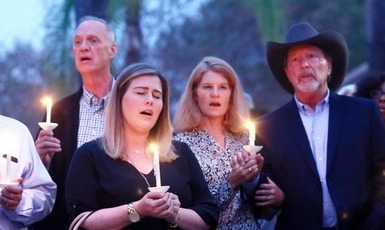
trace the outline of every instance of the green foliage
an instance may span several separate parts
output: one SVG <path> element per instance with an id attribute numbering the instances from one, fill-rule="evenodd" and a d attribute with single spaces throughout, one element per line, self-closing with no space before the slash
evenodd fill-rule
<path id="1" fill-rule="evenodd" d="M 256 17 L 258 18 L 259 26 L 261 30 L 261 37 L 263 42 L 266 42 L 270 40 L 280 40 L 284 32 L 285 24 L 285 12 L 282 6 L 284 2 L 283 0 L 244 0 L 249 6 L 254 8 L 256 12 Z"/>
<path id="2" fill-rule="evenodd" d="M 76 71 L 72 55 L 72 37 L 74 25 L 74 21 L 71 15 L 73 11 L 73 0 L 64 0 L 62 4 L 57 5 L 53 5 L 46 17 L 45 25 L 47 33 L 44 39 L 45 41 L 45 46 L 42 52 L 43 57 L 43 61 L 45 64 L 45 72 L 50 75 L 47 84 L 51 86 L 53 92 L 56 92 L 58 97 L 60 97 L 74 91 L 74 89 L 78 88 L 80 80 Z"/>
<path id="3" fill-rule="evenodd" d="M 284 5 L 286 10 L 287 25 L 289 26 L 295 23 L 306 21 L 313 25 L 319 31 L 330 29 L 338 30 L 345 38 L 348 44 L 350 55 L 350 68 L 353 68 L 361 63 L 366 59 L 367 49 L 365 41 L 365 5 L 364 1 L 338 0 L 331 1 L 311 0 L 304 1 L 302 0 L 286 0 Z"/>
<path id="4" fill-rule="evenodd" d="M 354 68 L 365 60 L 367 53 L 367 48 L 365 45 L 365 1 L 337 0 L 332 1 L 310 0 L 246 0 L 247 3 L 256 10 L 256 15 L 258 19 L 263 43 L 270 40 L 279 42 L 284 40 L 285 33 L 292 24 L 305 21 L 311 24 L 320 31 L 328 29 L 333 29 L 339 31 L 346 38 L 350 51 L 350 67 Z"/>

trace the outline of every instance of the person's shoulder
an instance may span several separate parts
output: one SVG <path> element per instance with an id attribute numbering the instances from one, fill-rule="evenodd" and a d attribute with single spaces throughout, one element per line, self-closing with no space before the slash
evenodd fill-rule
<path id="1" fill-rule="evenodd" d="M 20 121 L 17 120 L 13 118 L 8 117 L 1 115 L 0 116 L 0 127 L 8 126 L 11 127 L 26 130 L 28 130 L 27 126 Z"/>
<path id="2" fill-rule="evenodd" d="M 190 152 L 192 152 L 188 144 L 182 140 L 172 140 L 172 144 L 175 151 L 177 155 L 182 156 L 188 154 Z"/>
<path id="3" fill-rule="evenodd" d="M 53 105 L 56 106 L 60 106 L 73 105 L 75 101 L 79 101 L 82 94 L 82 89 L 81 87 L 78 91 L 63 98 L 58 101 Z"/>
<path id="4" fill-rule="evenodd" d="M 196 129 L 189 131 L 185 131 L 177 133 L 174 136 L 174 140 L 180 141 L 185 143 L 189 146 L 195 145 L 196 146 L 200 144 L 201 144 L 202 139 L 206 139 L 204 138 L 208 135 L 207 134 L 205 131 L 197 129 Z"/>
<path id="5" fill-rule="evenodd" d="M 260 121 L 264 121 L 276 118 L 281 116 L 285 116 L 285 114 L 286 114 L 293 109 L 295 109 L 296 105 L 293 98 L 293 100 L 269 112 L 265 113 L 265 114 L 260 116 L 257 120 Z"/>
<path id="6" fill-rule="evenodd" d="M 193 136 L 193 132 L 186 131 L 182 131 L 182 132 L 175 133 L 174 136 L 174 140 L 181 141 L 185 140 L 187 138 L 191 138 L 189 137 Z"/>
<path id="7" fill-rule="evenodd" d="M 106 155 L 99 139 L 94 139 L 83 144 L 76 149 L 74 156 L 76 156 L 78 158 L 86 158 L 99 159 L 104 158 L 104 155 Z"/>
<path id="8" fill-rule="evenodd" d="M 32 138 L 30 131 L 26 125 L 20 121 L 16 120 L 16 119 L 0 115 L 0 133 L 3 135 L 10 136 L 8 137 L 17 138 L 15 137 L 22 139 L 28 138 Z"/>
<path id="9" fill-rule="evenodd" d="M 81 150 L 88 149 L 102 149 L 102 146 L 100 138 L 99 138 L 97 139 L 96 139 L 86 142 L 79 147 L 79 149 L 83 149 Z"/>
<path id="10" fill-rule="evenodd" d="M 18 123 L 22 124 L 21 122 L 13 118 L 1 115 L 0 116 L 0 124 L 10 124 L 8 123 L 16 124 L 20 124 Z"/>
<path id="11" fill-rule="evenodd" d="M 333 98 L 335 102 L 336 101 L 337 101 L 345 105 L 353 107 L 358 106 L 356 107 L 361 108 L 367 106 L 374 106 L 376 105 L 376 101 L 372 99 L 368 98 L 358 97 L 347 96 L 341 95 L 334 95 L 331 99 L 331 103 L 333 103 Z"/>
<path id="12" fill-rule="evenodd" d="M 184 142 L 183 141 L 174 139 L 173 141 L 172 139 L 172 144 L 174 147 L 174 148 L 178 149 L 188 147 L 188 145 Z"/>

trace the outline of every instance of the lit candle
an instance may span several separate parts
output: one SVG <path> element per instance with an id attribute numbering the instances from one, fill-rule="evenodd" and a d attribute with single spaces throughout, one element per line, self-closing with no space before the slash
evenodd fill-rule
<path id="1" fill-rule="evenodd" d="M 161 179 L 160 168 L 159 157 L 159 153 L 158 146 L 156 144 L 152 144 L 151 147 L 151 149 L 154 155 L 153 158 L 153 164 L 154 172 L 156 180 L 156 187 L 161 187 Z"/>
<path id="2" fill-rule="evenodd" d="M 251 146 L 255 146 L 255 136 L 256 130 L 255 123 L 251 121 L 249 121 L 247 122 L 247 126 L 249 133 L 249 145 Z"/>
<path id="3" fill-rule="evenodd" d="M 46 119 L 46 123 L 51 123 L 51 116 L 52 102 L 51 98 L 47 97 L 46 97 L 42 99 L 42 101 L 47 107 Z"/>
<path id="4" fill-rule="evenodd" d="M 6 180 L 8 183 L 11 179 L 11 156 L 8 152 L 8 154 L 6 154 L 6 161 L 7 159 L 6 164 Z"/>

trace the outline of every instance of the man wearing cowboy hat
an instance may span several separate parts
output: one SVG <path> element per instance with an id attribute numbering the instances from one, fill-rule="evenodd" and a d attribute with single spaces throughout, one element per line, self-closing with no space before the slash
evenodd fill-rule
<path id="1" fill-rule="evenodd" d="M 334 92 L 340 85 L 346 72 L 348 55 L 347 46 L 343 37 L 336 31 L 317 32 L 313 27 L 306 23 L 300 23 L 291 27 L 287 34 L 285 43 L 267 42 L 267 62 L 275 78 L 286 91 L 293 95 L 293 100 L 280 108 L 260 118 L 258 122 L 257 143 L 264 146 L 261 152 L 265 160 L 263 171 L 267 173 L 285 193 L 285 200 L 277 220 L 276 229 L 314 230 L 327 229 L 385 229 L 385 130 L 378 107 L 374 101 L 338 95 Z M 273 190 L 265 198 L 274 196 Z"/>

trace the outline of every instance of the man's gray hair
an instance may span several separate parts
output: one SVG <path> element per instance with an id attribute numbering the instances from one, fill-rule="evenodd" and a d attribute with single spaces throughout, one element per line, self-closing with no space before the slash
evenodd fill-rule
<path id="1" fill-rule="evenodd" d="M 86 21 L 97 21 L 105 25 L 108 31 L 109 37 L 111 41 L 111 42 L 115 43 L 116 41 L 116 37 L 115 33 L 113 29 L 107 21 L 101 18 L 94 16 L 87 15 L 89 16 L 85 16 L 81 18 L 80 19 L 78 25 Z"/>

